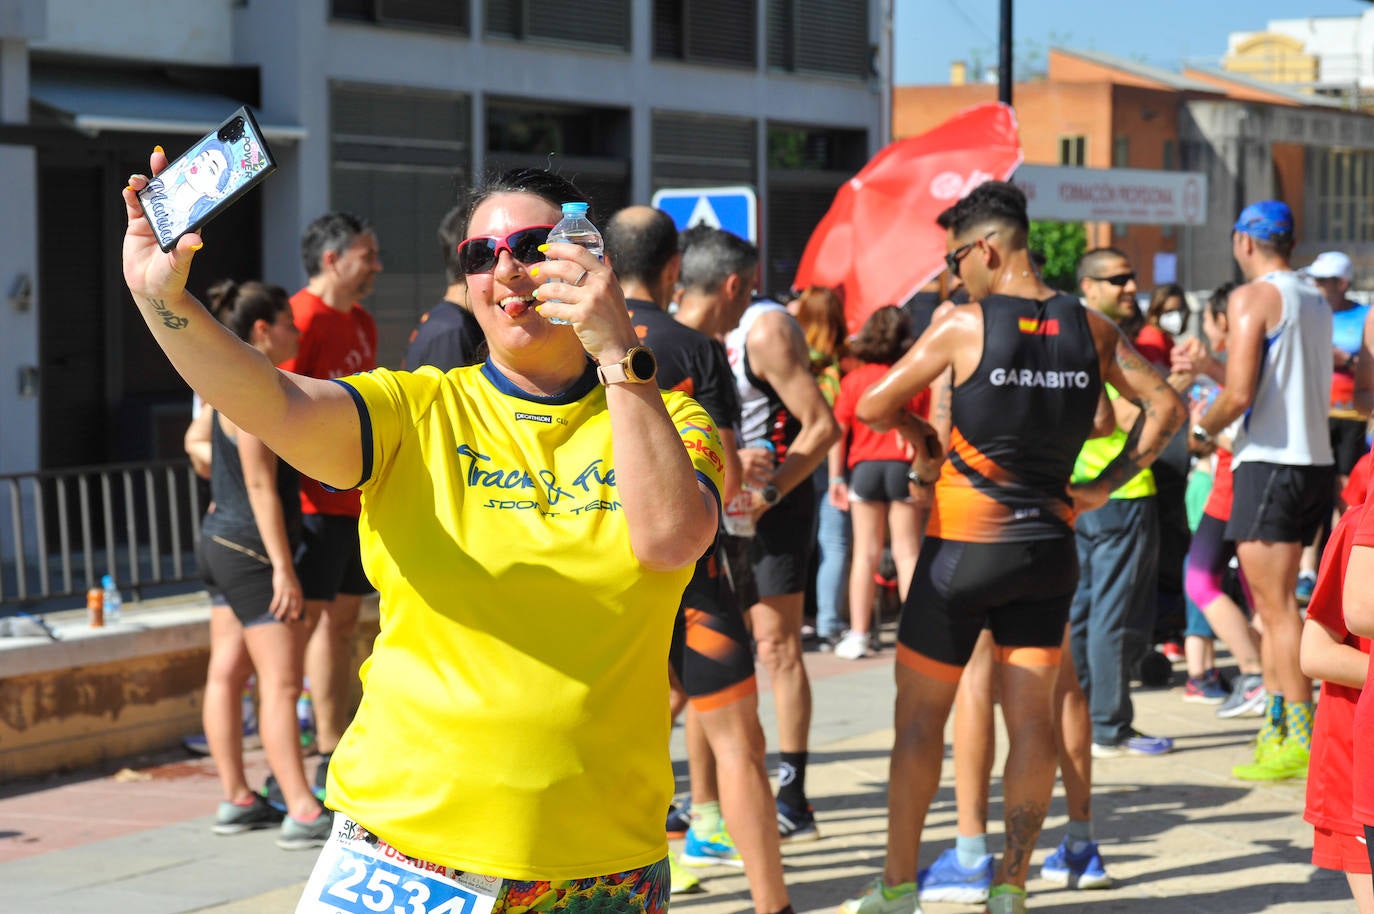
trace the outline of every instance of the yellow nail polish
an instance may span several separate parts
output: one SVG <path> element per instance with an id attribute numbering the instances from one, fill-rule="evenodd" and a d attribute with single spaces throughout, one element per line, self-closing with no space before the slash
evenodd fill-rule
<path id="1" fill-rule="evenodd" d="M 198 251 L 203 248 L 204 244 L 203 243 L 198 243 L 191 246 L 190 249 L 193 251 Z"/>
<path id="2" fill-rule="evenodd" d="M 542 315 L 542 308 L 543 306 L 542 303 L 534 305 L 534 310 L 538 313 Z"/>
<path id="3" fill-rule="evenodd" d="M 123 190 L 128 191 L 132 190 L 131 186 L 127 185 L 126 186 Z"/>
<path id="4" fill-rule="evenodd" d="M 166 154 L 163 147 L 159 145 L 156 145 L 153 152 Z"/>
<path id="5" fill-rule="evenodd" d="M 541 253 L 546 253 L 550 246 L 547 242 L 538 246 L 537 250 Z"/>
<path id="6" fill-rule="evenodd" d="M 540 269 L 538 266 L 534 266 L 529 269 L 529 275 L 533 278 L 537 278 L 539 275 Z"/>

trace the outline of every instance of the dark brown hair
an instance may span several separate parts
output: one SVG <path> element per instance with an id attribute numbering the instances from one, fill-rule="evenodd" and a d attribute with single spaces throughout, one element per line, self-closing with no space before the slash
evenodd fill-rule
<path id="1" fill-rule="evenodd" d="M 876 309 L 864 323 L 856 338 L 849 343 L 849 353 L 864 362 L 889 365 L 897 361 L 913 343 L 908 320 L 904 312 L 896 306 L 888 305 Z"/>
<path id="2" fill-rule="evenodd" d="M 839 358 L 844 349 L 847 330 L 842 299 L 834 289 L 820 286 L 809 286 L 800 293 L 796 300 L 796 317 L 803 330 L 808 347 L 826 358 L 826 365 Z M 818 366 L 812 365 L 813 373 Z"/>
<path id="3" fill-rule="evenodd" d="M 251 342 L 252 328 L 259 319 L 273 324 L 281 312 L 290 308 L 288 293 L 282 287 L 251 281 L 240 284 L 233 280 L 223 279 L 213 284 L 207 291 L 210 309 L 216 318 L 244 341 Z"/>

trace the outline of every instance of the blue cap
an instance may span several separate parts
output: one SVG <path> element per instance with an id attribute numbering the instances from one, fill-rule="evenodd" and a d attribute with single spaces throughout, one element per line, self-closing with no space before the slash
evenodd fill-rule
<path id="1" fill-rule="evenodd" d="M 561 205 L 561 209 L 564 214 L 585 215 L 589 208 L 587 203 L 573 202 L 566 202 Z"/>
<path id="2" fill-rule="evenodd" d="M 1234 226 L 1235 231 L 1249 235 L 1260 241 L 1269 241 L 1279 237 L 1291 237 L 1294 231 L 1291 211 L 1287 204 L 1277 200 L 1263 200 L 1249 205 L 1241 213 Z"/>

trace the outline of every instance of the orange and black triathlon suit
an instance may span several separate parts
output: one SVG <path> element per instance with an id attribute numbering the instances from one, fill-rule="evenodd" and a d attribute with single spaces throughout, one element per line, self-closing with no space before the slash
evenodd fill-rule
<path id="1" fill-rule="evenodd" d="M 679 608 L 670 647 L 669 663 L 695 710 L 713 711 L 758 692 L 750 634 L 734 589 L 712 550 L 698 561 Z M 626 302 L 638 338 L 654 350 L 658 364 L 656 380 L 661 388 L 681 391 L 695 398 L 721 428 L 737 428 L 740 418 L 740 401 L 724 346 L 702 333 L 679 322 L 647 300 L 630 299 Z"/>
<path id="2" fill-rule="evenodd" d="M 1101 367 L 1084 306 L 1075 298 L 1060 294 L 1043 301 L 993 294 L 982 302 L 984 334 L 982 359 L 973 374 L 953 388 L 951 438 L 947 461 L 935 486 L 934 507 L 899 627 L 898 662 L 940 680 L 956 682 L 984 626 L 991 629 L 1001 661 L 1030 667 L 1056 663 L 1078 575 L 1072 505 L 1067 489 L 1075 459 L 1091 430 L 1101 388 Z"/>

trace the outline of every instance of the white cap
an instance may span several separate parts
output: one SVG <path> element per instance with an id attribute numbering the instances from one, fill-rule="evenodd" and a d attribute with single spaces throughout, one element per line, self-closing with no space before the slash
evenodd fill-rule
<path id="1" fill-rule="evenodd" d="M 1319 254 L 1311 264 L 1304 269 L 1305 273 L 1315 279 L 1330 278 L 1340 278 L 1350 282 L 1353 276 L 1353 268 L 1351 259 L 1344 253 L 1336 251 L 1329 251 Z"/>

